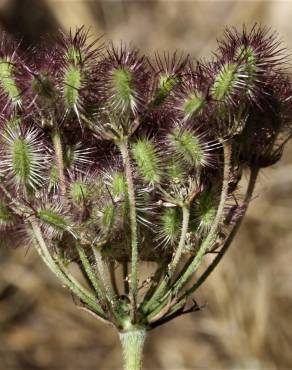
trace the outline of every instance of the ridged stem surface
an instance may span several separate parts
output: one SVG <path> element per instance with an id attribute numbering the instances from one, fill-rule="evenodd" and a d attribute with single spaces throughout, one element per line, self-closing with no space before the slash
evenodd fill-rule
<path id="1" fill-rule="evenodd" d="M 142 370 L 143 350 L 146 334 L 146 328 L 134 327 L 129 330 L 124 332 L 120 332 L 119 334 L 123 352 L 123 365 L 124 363 L 123 370 Z"/>

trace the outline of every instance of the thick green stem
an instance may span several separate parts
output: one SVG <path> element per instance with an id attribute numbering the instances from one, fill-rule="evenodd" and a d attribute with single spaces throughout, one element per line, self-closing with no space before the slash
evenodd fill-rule
<path id="1" fill-rule="evenodd" d="M 55 131 L 52 136 L 53 145 L 54 145 L 55 156 L 55 160 L 60 186 L 61 194 L 63 197 L 66 193 L 66 186 L 64 172 L 63 147 L 62 149 L 62 145 L 61 138 L 59 131 Z"/>
<path id="2" fill-rule="evenodd" d="M 136 301 L 138 289 L 138 251 L 137 228 L 136 208 L 135 193 L 135 189 L 133 179 L 129 153 L 128 145 L 127 141 L 122 141 L 118 144 L 122 155 L 126 178 L 127 184 L 129 203 L 130 220 L 131 234 L 131 267 L 130 288 L 130 292 L 133 303 L 133 313 L 135 312 L 136 306 Z"/>
<path id="3" fill-rule="evenodd" d="M 125 331 L 119 333 L 120 339 L 122 345 L 124 366 L 123 367 L 124 370 L 142 370 L 143 350 L 146 334 L 146 330 L 142 327 L 134 327 L 129 330 Z"/>

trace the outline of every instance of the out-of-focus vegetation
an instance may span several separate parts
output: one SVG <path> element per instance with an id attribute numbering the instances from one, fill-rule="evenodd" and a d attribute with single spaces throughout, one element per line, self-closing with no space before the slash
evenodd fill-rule
<path id="1" fill-rule="evenodd" d="M 271 169 L 263 171 L 254 198 L 243 226 L 233 246 L 221 264 L 201 289 L 197 297 L 198 302 L 206 306 L 201 312 L 183 317 L 151 333 L 146 344 L 145 368 L 178 370 L 197 369 L 214 369 L 283 370 L 292 369 L 292 147 L 290 143 L 281 162 Z M 131 42 L 149 54 L 159 50 L 178 50 L 190 54 L 194 57 L 204 57 L 214 47 L 213 40 L 223 32 L 225 25 L 249 25 L 257 21 L 278 31 L 288 49 L 292 52 L 292 2 L 285 2 L 155 1 L 109 1 L 1 0 L 0 5 L 0 21 L 3 28 L 13 35 L 21 35 L 28 45 L 39 40 L 44 34 L 53 33 L 59 28 L 67 29 L 84 24 L 91 28 L 93 36 L 104 34 L 105 39 Z M 117 369 L 120 359 L 120 347 L 114 331 L 76 309 L 67 291 L 62 288 L 33 251 L 24 247 L 16 249 L 0 248 L 0 369 L 7 370 L 97 370 Z"/>

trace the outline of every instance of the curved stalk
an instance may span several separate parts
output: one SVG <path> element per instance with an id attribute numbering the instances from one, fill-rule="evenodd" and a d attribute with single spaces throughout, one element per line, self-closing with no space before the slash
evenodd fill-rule
<path id="1" fill-rule="evenodd" d="M 220 200 L 219 204 L 213 224 L 210 230 L 208 235 L 201 245 L 197 253 L 191 262 L 186 269 L 177 280 L 174 285 L 172 289 L 173 293 L 179 291 L 188 281 L 197 269 L 199 266 L 205 254 L 215 242 L 217 236 L 218 228 L 222 219 L 224 211 L 224 208 L 228 194 L 228 187 L 230 174 L 231 160 L 231 145 L 227 142 L 223 142 L 224 157 L 224 161 L 223 180 Z"/>
<path id="2" fill-rule="evenodd" d="M 172 260 L 169 265 L 167 274 L 161 282 L 154 291 L 150 299 L 147 300 L 141 309 L 145 312 L 148 312 L 153 306 L 157 307 L 159 299 L 164 295 L 168 283 L 171 279 L 180 260 L 185 246 L 186 238 L 189 224 L 190 212 L 189 205 L 184 205 L 182 208 L 183 216 L 181 233 L 179 243 Z"/>
<path id="3" fill-rule="evenodd" d="M 77 286 L 74 279 L 73 281 L 68 274 L 60 269 L 60 268 L 55 262 L 48 250 L 47 246 L 42 236 L 41 230 L 38 225 L 35 221 L 31 221 L 30 223 L 33 234 L 36 241 L 36 247 L 37 251 L 45 263 L 49 268 L 65 286 L 66 286 L 82 301 L 92 309 L 99 315 L 103 318 L 105 318 L 104 312 L 100 306 L 96 301 L 94 296 L 79 284 Z"/>
<path id="4" fill-rule="evenodd" d="M 99 299 L 104 298 L 103 295 L 102 289 L 100 286 L 99 280 L 97 279 L 96 275 L 93 270 L 88 259 L 84 250 L 77 242 L 76 244 L 76 248 L 78 252 L 81 262 L 88 277 L 92 285 L 98 296 Z"/>
<path id="5" fill-rule="evenodd" d="M 184 205 L 182 208 L 183 215 L 182 226 L 181 234 L 179 243 L 174 255 L 174 257 L 171 262 L 168 269 L 168 274 L 170 280 L 180 260 L 183 253 L 183 250 L 185 246 L 186 240 L 189 224 L 190 212 L 189 205 Z"/>
<path id="6" fill-rule="evenodd" d="M 232 229 L 219 252 L 212 262 L 208 267 L 191 288 L 187 290 L 183 296 L 179 299 L 184 299 L 194 293 L 203 283 L 216 267 L 223 257 L 231 244 L 239 229 L 243 220 L 245 215 L 254 190 L 259 171 L 259 168 L 253 168 L 250 175 L 249 182 L 245 197 L 243 203 L 242 203 L 245 207 L 244 211 L 238 222 L 234 225 Z"/>
<path id="7" fill-rule="evenodd" d="M 97 246 L 92 248 L 96 262 L 99 275 L 104 287 L 106 296 L 109 301 L 111 306 L 114 306 L 116 301 L 116 296 L 113 289 L 110 278 L 109 273 L 107 266 L 104 261 L 103 262 L 102 256 Z"/>
<path id="8" fill-rule="evenodd" d="M 132 318 L 134 319 L 136 307 L 136 303 L 138 290 L 138 251 L 137 228 L 136 206 L 135 195 L 135 189 L 133 179 L 129 153 L 128 145 L 127 141 L 120 141 L 119 146 L 123 161 L 125 173 L 127 184 L 129 203 L 130 220 L 131 236 L 131 265 L 130 288 L 130 293 L 133 304 Z"/>
<path id="9" fill-rule="evenodd" d="M 55 155 L 55 161 L 57 169 L 58 176 L 60 184 L 61 196 L 65 196 L 66 192 L 66 186 L 64 172 L 64 168 L 63 151 L 60 133 L 56 130 L 52 135 L 52 139 L 54 147 Z"/>

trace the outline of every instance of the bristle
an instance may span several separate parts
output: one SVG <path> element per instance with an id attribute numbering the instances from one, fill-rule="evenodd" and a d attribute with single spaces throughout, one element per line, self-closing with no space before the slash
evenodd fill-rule
<path id="1" fill-rule="evenodd" d="M 169 134 L 168 138 L 170 146 L 175 154 L 179 156 L 182 160 L 191 165 L 198 167 L 206 165 L 207 161 L 207 156 L 204 145 L 201 141 L 200 135 L 197 135 L 189 130 L 185 129 L 176 128 Z"/>
<path id="2" fill-rule="evenodd" d="M 44 193 L 44 194 L 40 196 L 35 212 L 35 216 L 39 222 L 42 230 L 46 238 L 51 239 L 62 239 L 63 233 L 67 232 L 74 235 L 72 227 L 72 223 L 67 215 L 67 211 L 59 198 L 55 196 L 51 198 Z"/>
<path id="3" fill-rule="evenodd" d="M 2 155 L 1 172 L 7 174 L 10 183 L 17 189 L 23 190 L 36 189 L 41 186 L 45 179 L 45 172 L 47 165 L 47 155 L 48 153 L 42 140 L 41 133 L 36 128 L 32 127 L 25 128 L 17 127 L 12 128 L 7 126 L 1 136 Z"/>
<path id="4" fill-rule="evenodd" d="M 122 45 L 120 48 L 116 48 L 112 43 L 107 49 L 104 60 L 99 65 L 101 75 L 100 86 L 100 93 L 106 107 L 117 114 L 131 114 L 136 115 L 143 110 L 147 100 L 147 87 L 149 83 L 149 73 L 146 68 L 145 58 L 139 55 L 138 50 L 134 49 L 129 49 Z"/>

